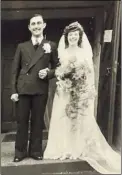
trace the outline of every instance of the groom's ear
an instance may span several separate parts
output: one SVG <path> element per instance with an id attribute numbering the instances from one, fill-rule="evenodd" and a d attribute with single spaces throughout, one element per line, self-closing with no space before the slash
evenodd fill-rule
<path id="1" fill-rule="evenodd" d="M 30 28 L 30 25 L 28 25 L 29 32 L 30 30 L 31 32 Z"/>
<path id="2" fill-rule="evenodd" d="M 45 22 L 43 25 L 43 29 L 45 29 L 47 24 Z"/>

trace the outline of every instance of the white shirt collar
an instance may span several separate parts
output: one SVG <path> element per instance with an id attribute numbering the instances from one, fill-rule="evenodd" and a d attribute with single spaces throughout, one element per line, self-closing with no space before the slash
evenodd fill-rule
<path id="1" fill-rule="evenodd" d="M 43 39 L 43 36 L 42 36 L 38 38 L 37 38 L 33 36 L 31 38 L 33 46 L 34 44 L 35 46 L 38 42 L 40 45 Z"/>

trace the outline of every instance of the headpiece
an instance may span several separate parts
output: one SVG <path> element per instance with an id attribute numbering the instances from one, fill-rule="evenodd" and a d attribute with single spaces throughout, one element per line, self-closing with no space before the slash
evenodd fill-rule
<path id="1" fill-rule="evenodd" d="M 74 22 L 65 27 L 63 34 L 65 35 L 65 34 L 70 32 L 68 31 L 75 31 L 80 29 L 82 32 L 84 31 L 82 26 L 76 21 L 77 22 Z"/>

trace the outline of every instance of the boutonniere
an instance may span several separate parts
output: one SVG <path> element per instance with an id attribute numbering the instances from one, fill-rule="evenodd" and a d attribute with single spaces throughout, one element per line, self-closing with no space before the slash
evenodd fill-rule
<path id="1" fill-rule="evenodd" d="M 47 53 L 51 53 L 51 47 L 49 43 L 45 43 L 43 46 L 43 48 L 46 54 Z"/>

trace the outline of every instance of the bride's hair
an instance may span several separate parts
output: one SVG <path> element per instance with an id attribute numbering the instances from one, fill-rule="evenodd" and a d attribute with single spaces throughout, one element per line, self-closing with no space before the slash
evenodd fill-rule
<path id="1" fill-rule="evenodd" d="M 82 42 L 82 38 L 84 30 L 82 26 L 80 24 L 80 28 L 78 24 L 79 23 L 74 23 L 70 24 L 70 25 L 65 27 L 64 31 L 63 35 L 64 33 L 65 45 L 67 48 L 69 45 L 68 39 L 68 35 L 70 32 L 79 31 L 79 37 L 78 46 L 81 47 Z"/>

